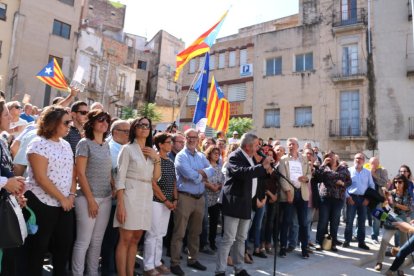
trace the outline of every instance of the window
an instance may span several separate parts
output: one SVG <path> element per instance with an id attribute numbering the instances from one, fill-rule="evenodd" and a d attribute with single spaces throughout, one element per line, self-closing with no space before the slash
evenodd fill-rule
<path id="1" fill-rule="evenodd" d="M 358 73 L 358 47 L 357 43 L 352 45 L 344 46 L 342 49 L 342 74 L 345 76 L 350 76 L 354 75 Z"/>
<path id="2" fill-rule="evenodd" d="M 54 57 L 56 59 L 58 63 L 62 70 L 63 59 L 62 58 L 51 55 L 49 55 L 49 62 L 53 60 Z"/>
<path id="3" fill-rule="evenodd" d="M 5 22 L 6 18 L 7 5 L 3 3 L 0 3 L 0 20 L 4 20 Z"/>
<path id="4" fill-rule="evenodd" d="M 190 91 L 187 98 L 187 106 L 195 106 L 197 101 L 198 95 L 195 91 Z"/>
<path id="5" fill-rule="evenodd" d="M 0 39 L 0 59 L 2 56 L 2 42 Z"/>
<path id="6" fill-rule="evenodd" d="M 234 67 L 236 64 L 236 52 L 234 51 L 230 51 L 229 54 L 229 67 Z"/>
<path id="7" fill-rule="evenodd" d="M 204 65 L 205 57 L 200 57 L 199 60 L 199 69 L 197 69 L 201 72 L 203 72 L 204 67 L 205 63 Z"/>
<path id="8" fill-rule="evenodd" d="M 209 68 L 210 70 L 214 70 L 215 66 L 215 55 L 211 55 L 209 61 Z"/>
<path id="9" fill-rule="evenodd" d="M 295 110 L 295 125 L 296 127 L 307 126 L 312 126 L 312 107 L 296 107 Z"/>
<path id="10" fill-rule="evenodd" d="M 138 60 L 138 69 L 145 70 L 147 69 L 147 63 L 146 61 Z"/>
<path id="11" fill-rule="evenodd" d="M 241 49 L 240 52 L 240 65 L 247 64 L 247 49 Z"/>
<path id="12" fill-rule="evenodd" d="M 57 20 L 54 20 L 53 27 L 53 34 L 68 39 L 70 38 L 71 27 L 70 25 Z"/>
<path id="13" fill-rule="evenodd" d="M 115 111 L 116 117 L 121 118 L 122 118 L 122 106 L 115 105 Z"/>
<path id="14" fill-rule="evenodd" d="M 268 76 L 281 75 L 282 71 L 282 57 L 276 57 L 278 58 L 274 58 L 268 59 L 266 61 L 266 76 Z"/>
<path id="15" fill-rule="evenodd" d="M 228 98 L 229 102 L 237 102 L 246 100 L 246 83 L 242 83 L 238 84 L 228 85 Z"/>
<path id="16" fill-rule="evenodd" d="M 140 86 L 140 80 L 136 80 L 135 83 L 135 92 L 142 92 Z"/>
<path id="17" fill-rule="evenodd" d="M 125 93 L 126 83 L 126 76 L 124 74 L 120 74 L 118 78 L 118 82 L 117 91 L 119 93 Z"/>
<path id="18" fill-rule="evenodd" d="M 191 59 L 189 63 L 190 63 L 189 66 L 189 73 L 195 73 L 196 67 L 196 61 L 195 59 Z"/>
<path id="19" fill-rule="evenodd" d="M 58 0 L 61 2 L 71 6 L 74 6 L 74 0 Z"/>
<path id="20" fill-rule="evenodd" d="M 95 102 L 93 99 L 89 98 L 87 98 L 87 103 L 89 107 Z"/>
<path id="21" fill-rule="evenodd" d="M 220 53 L 219 56 L 219 61 L 218 68 L 220 69 L 224 68 L 225 62 L 225 53 Z"/>
<path id="22" fill-rule="evenodd" d="M 97 66 L 91 64 L 90 67 L 89 85 L 89 86 L 95 88 L 96 86 L 97 69 Z"/>
<path id="23" fill-rule="evenodd" d="M 273 127 L 278 128 L 280 127 L 280 109 L 267 109 L 269 110 L 265 110 L 264 127 L 267 128 Z"/>
<path id="24" fill-rule="evenodd" d="M 355 22 L 357 18 L 357 0 L 341 0 L 341 19 L 343 23 L 347 23 L 345 22 L 351 23 Z"/>
<path id="25" fill-rule="evenodd" d="M 295 71 L 298 72 L 313 70 L 313 53 L 306 53 L 308 54 L 304 54 L 296 55 L 295 62 L 296 60 L 295 67 Z"/>

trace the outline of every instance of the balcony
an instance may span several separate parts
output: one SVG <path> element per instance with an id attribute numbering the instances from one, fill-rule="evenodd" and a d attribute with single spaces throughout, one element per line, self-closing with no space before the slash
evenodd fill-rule
<path id="1" fill-rule="evenodd" d="M 356 118 L 354 119 L 335 119 L 329 121 L 329 137 L 336 139 L 350 139 L 359 140 L 357 139 L 366 140 L 367 138 L 367 118 Z"/>
<path id="2" fill-rule="evenodd" d="M 409 128 L 409 135 L 408 135 L 409 137 L 407 138 L 412 139 L 414 139 L 414 117 L 410 117 L 408 118 Z"/>
<path id="3" fill-rule="evenodd" d="M 333 18 L 332 22 L 333 32 L 336 33 L 355 30 L 363 29 L 367 25 L 367 21 L 368 17 L 367 12 L 365 8 L 355 8 L 357 9 L 342 10 L 337 10 L 333 12 Z"/>
<path id="4" fill-rule="evenodd" d="M 331 78 L 333 82 L 358 81 L 362 81 L 366 79 L 367 73 L 367 62 L 364 60 L 354 59 L 356 60 L 349 60 L 346 62 L 337 62 L 333 67 L 331 73 Z"/>

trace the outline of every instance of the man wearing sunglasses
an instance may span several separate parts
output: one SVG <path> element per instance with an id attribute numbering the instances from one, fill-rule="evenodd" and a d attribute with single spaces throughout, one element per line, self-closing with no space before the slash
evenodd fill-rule
<path id="1" fill-rule="evenodd" d="M 357 153 L 354 158 L 354 166 L 348 169 L 353 183 L 347 188 L 346 192 L 347 212 L 347 216 L 345 234 L 345 242 L 343 243 L 343 247 L 349 247 L 351 241 L 353 230 L 353 222 L 356 214 L 358 214 L 358 230 L 357 235 L 358 243 L 358 247 L 365 250 L 371 249 L 365 244 L 365 225 L 367 210 L 367 206 L 370 201 L 363 196 L 368 188 L 376 189 L 371 172 L 363 167 L 365 161 L 365 157 L 363 153 Z"/>
<path id="2" fill-rule="evenodd" d="M 76 147 L 79 141 L 84 137 L 84 133 L 83 126 L 87 119 L 87 115 L 89 111 L 87 103 L 82 101 L 78 101 L 74 103 L 73 103 L 71 107 L 71 114 L 73 122 L 73 123 L 70 127 L 68 135 L 63 138 L 67 141 L 68 141 L 71 146 L 74 156 L 75 156 Z"/>

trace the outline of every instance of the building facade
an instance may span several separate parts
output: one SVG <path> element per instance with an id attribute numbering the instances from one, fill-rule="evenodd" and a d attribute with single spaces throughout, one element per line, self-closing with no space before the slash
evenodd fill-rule
<path id="1" fill-rule="evenodd" d="M 10 42 L 10 49 L 6 87 L 6 98 L 11 99 L 22 100 L 25 94 L 30 95 L 30 100 L 33 104 L 38 106 L 49 105 L 52 98 L 59 95 L 66 96 L 65 92 L 61 92 L 51 88 L 40 81 L 34 76 L 51 60 L 55 57 L 61 65 L 62 71 L 66 78 L 70 80 L 72 76 L 81 10 L 81 4 L 82 0 L 41 0 L 37 1 L 21 0 L 19 8 L 14 14 L 12 36 Z"/>

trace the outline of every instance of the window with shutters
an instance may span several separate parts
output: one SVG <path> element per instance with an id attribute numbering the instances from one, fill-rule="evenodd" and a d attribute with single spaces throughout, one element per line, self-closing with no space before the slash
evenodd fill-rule
<path id="1" fill-rule="evenodd" d="M 126 75 L 124 74 L 120 74 L 118 78 L 117 91 L 119 93 L 125 93 L 126 87 Z"/>
<path id="2" fill-rule="evenodd" d="M 236 52 L 234 51 L 230 51 L 229 54 L 229 67 L 234 67 L 236 64 Z"/>
<path id="3" fill-rule="evenodd" d="M 74 0 L 58 0 L 61 2 L 71 6 L 74 6 Z"/>
<path id="4" fill-rule="evenodd" d="M 282 57 L 276 57 L 278 58 L 274 58 L 268 59 L 266 61 L 266 76 L 270 76 L 281 75 L 282 71 Z"/>
<path id="5" fill-rule="evenodd" d="M 241 50 L 240 51 L 240 65 L 246 64 L 248 63 L 247 58 L 247 49 L 243 49 Z"/>
<path id="6" fill-rule="evenodd" d="M 295 71 L 298 72 L 308 71 L 313 70 L 313 54 L 312 52 L 310 53 L 303 54 L 297 55 L 295 57 Z"/>
<path id="7" fill-rule="evenodd" d="M 200 57 L 199 60 L 199 69 L 197 70 L 202 71 L 204 67 L 204 63 L 205 57 Z"/>
<path id="8" fill-rule="evenodd" d="M 189 73 L 195 73 L 196 67 L 196 61 L 195 59 L 191 59 L 189 63 L 190 63 L 189 66 Z"/>
<path id="9" fill-rule="evenodd" d="M 295 110 L 295 126 L 298 127 L 308 126 L 312 126 L 312 107 L 296 107 Z"/>
<path id="10" fill-rule="evenodd" d="M 265 115 L 264 122 L 265 122 L 264 127 L 267 128 L 273 127 L 276 128 L 280 128 L 280 109 L 266 109 L 265 112 L 264 117 Z"/>
<path id="11" fill-rule="evenodd" d="M 218 68 L 220 69 L 224 68 L 225 64 L 225 53 L 220 53 L 219 56 L 219 61 Z"/>
<path id="12" fill-rule="evenodd" d="M 97 66 L 91 64 L 90 67 L 89 84 L 90 87 L 95 88 L 96 86 L 97 70 Z"/>
<path id="13" fill-rule="evenodd" d="M 246 99 L 246 83 L 242 83 L 238 84 L 228 85 L 228 98 L 229 102 L 234 102 L 245 101 Z"/>
<path id="14" fill-rule="evenodd" d="M 214 70 L 215 68 L 215 55 L 211 55 L 209 61 L 209 70 Z"/>
<path id="15" fill-rule="evenodd" d="M 197 101 L 198 95 L 195 91 L 190 91 L 187 98 L 187 106 L 195 106 Z"/>
<path id="16" fill-rule="evenodd" d="M 147 66 L 147 62 L 142 60 L 138 60 L 138 66 L 137 64 L 138 69 L 145 70 L 146 70 Z"/>
<path id="17" fill-rule="evenodd" d="M 0 3 L 0 20 L 2 20 L 6 21 L 6 15 L 7 9 L 7 5 L 3 3 Z"/>

